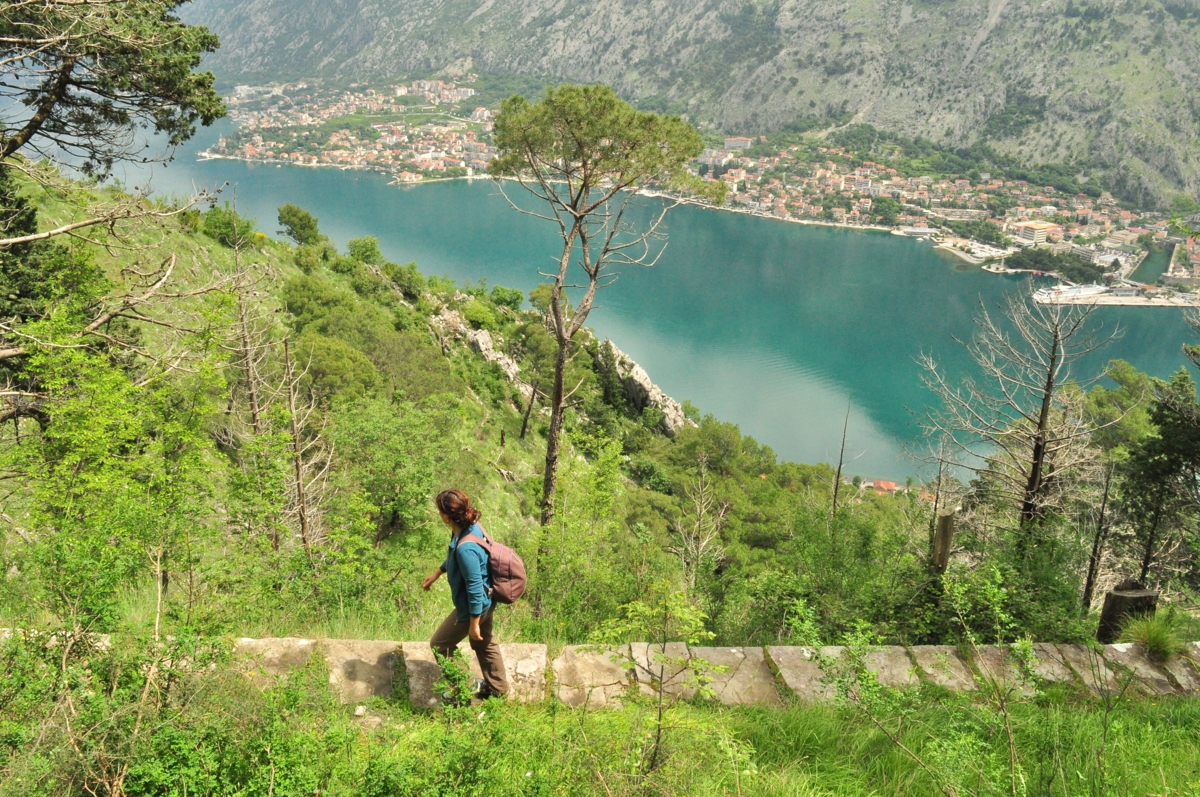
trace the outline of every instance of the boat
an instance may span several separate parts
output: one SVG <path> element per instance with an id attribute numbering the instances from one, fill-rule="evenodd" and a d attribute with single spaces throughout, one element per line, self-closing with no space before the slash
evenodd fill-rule
<path id="1" fill-rule="evenodd" d="M 1068 286 L 1061 285 L 1053 287 L 1040 289 L 1034 293 L 1033 297 L 1035 301 L 1040 303 L 1069 301 L 1101 296 L 1110 293 L 1110 288 L 1101 285 Z"/>

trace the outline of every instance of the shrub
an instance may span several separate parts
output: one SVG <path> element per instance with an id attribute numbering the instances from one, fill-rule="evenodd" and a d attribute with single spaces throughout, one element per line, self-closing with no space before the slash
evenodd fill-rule
<path id="1" fill-rule="evenodd" d="M 519 290 L 497 285 L 492 287 L 491 294 L 491 298 L 494 303 L 499 306 L 504 306 L 516 311 L 520 310 L 524 297 L 521 291 Z"/>
<path id="2" fill-rule="evenodd" d="M 255 221 L 248 219 L 243 219 L 228 203 L 223 206 L 212 207 L 204 215 L 204 232 L 224 245 L 229 247 L 244 246 L 249 243 L 255 230 Z"/>
<path id="3" fill-rule="evenodd" d="M 382 272 L 395 284 L 408 299 L 415 300 L 419 298 L 427 288 L 426 280 L 417 269 L 415 261 L 404 265 L 387 262 L 381 268 Z"/>
<path id="4" fill-rule="evenodd" d="M 463 318 L 475 329 L 494 329 L 497 325 L 497 320 L 493 311 L 487 304 L 478 300 L 472 300 L 463 307 Z"/>
<path id="5" fill-rule="evenodd" d="M 371 265 L 379 265 L 385 261 L 379 247 L 378 239 L 373 236 L 365 236 L 363 237 L 349 240 L 347 244 L 350 258 Z"/>

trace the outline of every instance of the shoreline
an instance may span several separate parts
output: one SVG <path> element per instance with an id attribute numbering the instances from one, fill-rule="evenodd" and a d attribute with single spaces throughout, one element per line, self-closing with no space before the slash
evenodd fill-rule
<path id="1" fill-rule="evenodd" d="M 897 232 L 899 228 L 870 224 L 857 224 L 780 216 L 750 209 L 714 205 L 708 202 L 649 189 L 638 190 L 640 196 L 665 199 L 706 210 L 721 211 L 779 222 L 840 229 L 859 232 L 886 232 L 920 240 L 930 240 Z M 386 185 L 402 188 L 453 181 L 515 180 L 511 177 L 497 178 L 487 174 L 477 174 L 427 178 L 412 183 L 401 183 L 394 173 L 379 167 L 367 165 L 340 165 L 329 163 L 293 163 L 214 154 L 206 150 L 197 155 L 197 160 L 231 160 L 250 164 L 333 169 L 340 171 L 356 171 L 375 172 L 389 179 Z M 956 247 L 949 241 L 933 242 L 933 249 L 949 254 L 966 263 L 990 274 L 1005 275 L 1027 274 L 1034 275 L 1039 273 L 1031 270 L 1006 268 L 1003 257 L 979 258 Z M 1193 299 L 1180 295 L 1172 298 L 1121 297 L 1107 296 L 1101 301 L 1089 296 L 1091 302 L 1101 306 L 1185 307 L 1200 307 L 1200 297 Z M 1088 303 L 1080 300 L 1064 300 L 1057 303 L 1070 304 Z M 1068 282 L 1056 274 L 1045 274 L 1062 282 Z"/>

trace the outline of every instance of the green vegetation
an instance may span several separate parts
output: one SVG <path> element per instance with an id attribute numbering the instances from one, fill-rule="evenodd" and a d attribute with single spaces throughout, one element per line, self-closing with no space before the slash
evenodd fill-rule
<path id="1" fill-rule="evenodd" d="M 1048 274 L 1057 274 L 1065 279 L 1078 284 L 1093 284 L 1102 282 L 1106 274 L 1104 269 L 1071 252 L 1054 254 L 1048 249 L 1041 247 L 1030 247 L 1018 251 L 1007 258 L 1006 265 L 1010 268 L 1038 271 Z"/>
<path id="2" fill-rule="evenodd" d="M 534 182 L 570 226 L 559 279 L 530 291 L 457 283 L 387 260 L 373 236 L 356 238 L 340 253 L 307 210 L 285 204 L 277 219 L 295 246 L 271 240 L 231 204 L 194 208 L 66 181 L 16 155 L 0 161 L 0 266 L 0 621 L 15 632 L 0 643 L 0 795 L 353 794 L 1088 794 L 1195 793 L 1200 703 L 1137 697 L 1129 690 L 1022 690 L 992 682 L 977 694 L 953 696 L 928 684 L 901 692 L 881 687 L 865 661 L 877 643 L 1009 644 L 1024 662 L 1033 640 L 1080 641 L 1092 635 L 1095 579 L 1136 574 L 1182 610 L 1126 631 L 1157 655 L 1198 632 L 1188 610 L 1197 589 L 1200 405 L 1187 370 L 1163 383 L 1116 362 L 1111 385 L 1092 389 L 1059 378 L 1081 349 L 1075 310 L 1008 311 L 1017 334 L 985 317 L 971 350 L 985 378 L 939 394 L 950 406 L 987 407 L 988 428 L 942 425 L 950 440 L 986 463 L 969 483 L 944 466 L 936 480 L 893 493 L 845 483 L 831 465 L 782 462 L 770 448 L 684 403 L 685 424 L 627 390 L 614 350 L 582 326 L 612 250 L 585 249 L 591 292 L 571 291 L 566 273 L 576 239 L 597 242 L 593 203 L 652 177 L 687 179 L 682 166 L 703 144 L 687 123 L 632 109 L 606 88 L 561 87 L 537 105 L 510 99 L 497 126 L 501 173 L 556 167 L 570 183 Z M 446 609 L 445 586 L 424 594 L 419 577 L 442 559 L 445 538 L 428 498 L 445 486 L 463 487 L 485 512 L 484 524 L 531 563 L 529 597 L 497 617 L 501 639 L 561 644 L 651 640 L 660 668 L 680 666 L 665 646 L 673 640 L 731 645 L 844 643 L 847 655 L 830 668 L 840 704 L 761 711 L 719 708 L 707 699 L 708 665 L 688 662 L 695 700 L 668 699 L 662 689 L 605 713 L 490 703 L 415 715 L 402 694 L 355 709 L 334 705 L 320 661 L 269 690 L 230 668 L 231 639 L 241 636 L 425 639 Z M 130 102 L 166 102 L 160 119 L 177 139 L 216 112 L 207 77 L 190 74 L 210 38 L 169 18 L 173 3 L 135 6 L 159 14 L 123 31 L 119 46 L 175 31 L 128 55 L 135 76 Z M 93 153 L 101 166 L 138 113 L 75 117 L 52 86 L 39 89 L 48 117 L 106 125 Z M 953 557 L 944 571 L 931 561 L 930 531 L 945 507 L 961 507 Z M 764 53 L 774 47 L 766 11 L 753 9 L 726 17 Z M 63 14 L 129 14 L 120 4 L 64 7 Z M 479 354 L 481 329 L 511 364 Z M 77 221 L 87 236 L 36 235 Z M 50 14 L 39 5 L 20 4 L 0 14 Z M 988 393 L 997 362 L 1010 390 Z"/>

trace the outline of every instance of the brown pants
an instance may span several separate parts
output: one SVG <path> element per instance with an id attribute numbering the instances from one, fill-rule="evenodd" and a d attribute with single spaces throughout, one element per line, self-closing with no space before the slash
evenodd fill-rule
<path id="1" fill-rule="evenodd" d="M 469 646 L 476 654 L 484 681 L 490 693 L 496 696 L 505 696 L 509 690 L 505 667 L 500 650 L 492 635 L 494 607 L 481 618 L 479 626 L 482 640 L 478 641 L 469 638 L 469 622 L 457 620 L 457 612 L 453 610 L 430 639 L 430 646 L 434 651 L 444 657 L 449 657 L 460 642 L 465 638 L 469 639 Z"/>

